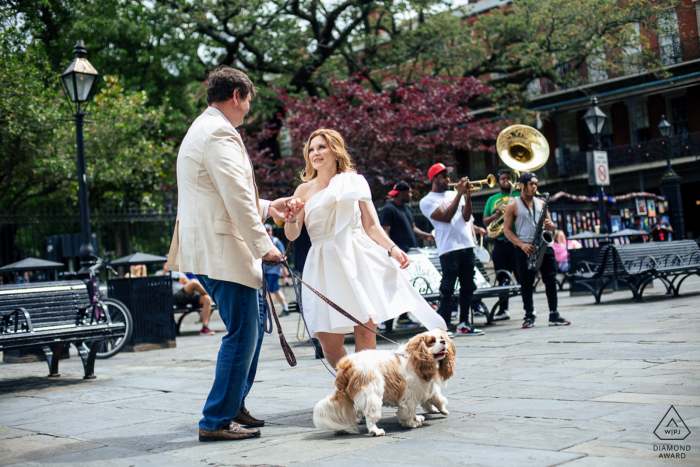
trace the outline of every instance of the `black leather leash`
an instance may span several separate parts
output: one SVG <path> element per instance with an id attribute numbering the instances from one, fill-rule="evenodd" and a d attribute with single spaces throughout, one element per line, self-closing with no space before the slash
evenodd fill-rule
<path id="1" fill-rule="evenodd" d="M 311 339 L 311 335 L 304 315 L 302 303 L 300 295 L 302 283 L 326 303 L 348 319 L 378 336 L 398 346 L 399 344 L 365 325 L 315 289 L 294 273 L 284 258 L 279 261 L 263 261 L 263 264 L 271 266 L 281 265 L 289 271 L 299 310 L 306 329 L 307 334 Z M 278 333 L 285 356 L 290 366 L 296 366 L 296 359 L 283 334 L 264 275 L 264 267 L 263 270 L 263 296 L 265 303 L 265 333 L 272 334 L 272 315 L 278 328 Z M 326 364 L 324 360 L 318 353 L 315 345 L 314 347 L 317 357 L 322 359 L 323 364 L 335 378 L 336 374 Z M 301 283 L 297 286 L 297 280 Z"/>

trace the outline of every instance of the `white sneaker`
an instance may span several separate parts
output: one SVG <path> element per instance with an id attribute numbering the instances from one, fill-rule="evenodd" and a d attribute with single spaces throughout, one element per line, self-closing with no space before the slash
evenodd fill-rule
<path id="1" fill-rule="evenodd" d="M 479 336 L 484 335 L 484 331 L 473 327 L 465 323 L 460 323 L 456 329 L 456 334 L 459 336 Z"/>
<path id="2" fill-rule="evenodd" d="M 451 331 L 446 331 L 446 334 L 448 338 L 452 338 L 454 337 L 454 333 Z"/>
<path id="3" fill-rule="evenodd" d="M 504 320 L 508 320 L 510 319 L 510 315 L 508 311 L 509 310 L 503 310 L 503 311 L 494 315 L 493 320 L 496 321 Z"/>

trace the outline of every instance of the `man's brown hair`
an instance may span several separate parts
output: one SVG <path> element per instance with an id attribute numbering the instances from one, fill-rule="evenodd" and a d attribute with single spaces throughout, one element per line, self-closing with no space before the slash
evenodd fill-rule
<path id="1" fill-rule="evenodd" d="M 241 71 L 230 67 L 226 65 L 221 65 L 209 73 L 206 80 L 207 100 L 208 105 L 218 102 L 224 102 L 230 100 L 233 96 L 235 90 L 238 90 L 241 99 L 245 99 L 250 94 L 252 99 L 256 98 L 257 90 L 248 76 Z"/>

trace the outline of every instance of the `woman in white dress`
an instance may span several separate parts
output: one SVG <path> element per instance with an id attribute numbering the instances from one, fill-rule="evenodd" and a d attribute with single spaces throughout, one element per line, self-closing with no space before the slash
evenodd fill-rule
<path id="1" fill-rule="evenodd" d="M 376 331 L 376 324 L 396 317 L 409 311 L 429 329 L 446 328 L 445 322 L 420 295 L 400 270 L 409 266 L 411 260 L 389 238 L 381 226 L 371 198 L 369 186 L 365 178 L 356 173 L 341 135 L 334 130 L 318 129 L 311 135 L 304 148 L 306 167 L 302 175 L 303 184 L 298 187 L 293 197 L 301 199 L 306 204 L 292 221 L 285 224 L 285 234 L 291 240 L 297 239 L 305 222 L 312 244 L 304 266 L 303 278 L 306 282 L 368 327 Z M 346 353 L 343 346 L 345 333 L 354 332 L 356 352 L 376 348 L 376 336 L 337 312 L 304 286 L 302 292 L 303 310 L 312 335 L 318 338 L 329 363 L 334 367 Z"/>

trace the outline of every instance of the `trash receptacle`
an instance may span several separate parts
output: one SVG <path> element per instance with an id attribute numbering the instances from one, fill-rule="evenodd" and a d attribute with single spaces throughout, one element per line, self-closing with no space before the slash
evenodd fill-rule
<path id="1" fill-rule="evenodd" d="M 172 347 L 176 347 L 176 328 L 173 316 L 173 297 L 171 280 L 170 275 L 164 276 L 150 276 L 108 280 L 108 296 L 121 301 L 129 308 L 133 321 L 133 331 L 130 339 L 123 351 L 141 351 Z"/>

